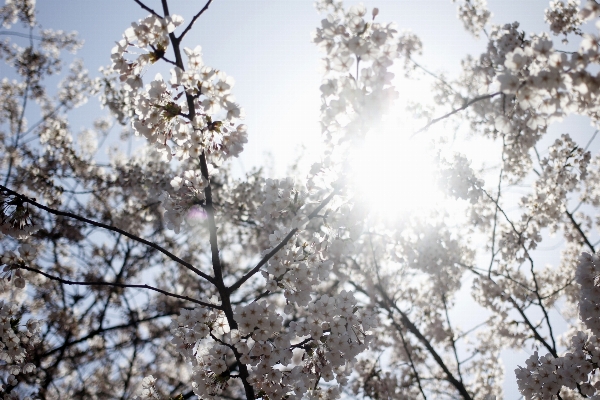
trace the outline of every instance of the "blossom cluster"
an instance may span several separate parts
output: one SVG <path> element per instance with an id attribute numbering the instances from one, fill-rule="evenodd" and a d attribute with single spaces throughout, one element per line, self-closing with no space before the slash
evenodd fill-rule
<path id="1" fill-rule="evenodd" d="M 313 34 L 313 40 L 326 54 L 323 63 L 327 78 L 321 86 L 323 102 L 321 120 L 322 130 L 330 140 L 334 139 L 336 143 L 345 136 L 354 137 L 363 135 L 368 131 L 370 126 L 397 95 L 391 83 L 394 75 L 388 69 L 401 54 L 409 53 L 415 45 L 409 36 L 408 45 L 398 33 L 394 25 L 374 22 L 379 10 L 373 9 L 371 22 L 367 18 L 367 9 L 361 5 L 350 7 L 346 12 L 339 3 L 323 1 L 317 3 L 317 7 L 322 10 L 331 10 L 327 18 L 322 20 L 321 27 Z M 353 72 L 353 66 L 356 61 L 356 76 L 347 73 Z"/>
<path id="2" fill-rule="evenodd" d="M 8 29 L 19 20 L 23 21 L 27 21 L 29 25 L 33 26 L 35 23 L 35 0 L 6 0 L 5 5 L 0 8 L 0 19 L 4 28 Z"/>
<path id="3" fill-rule="evenodd" d="M 463 199 L 475 203 L 481 195 L 481 188 L 483 187 L 484 181 L 476 176 L 472 168 L 468 159 L 464 156 L 456 153 L 452 162 L 445 161 L 441 162 L 442 166 L 439 175 L 439 182 L 445 190 L 457 198 Z"/>
<path id="4" fill-rule="evenodd" d="M 12 282 L 16 287 L 21 289 L 25 287 L 25 280 L 19 268 L 24 265 L 29 264 L 34 261 L 37 256 L 38 251 L 35 247 L 28 243 L 22 243 L 18 249 L 20 257 L 14 251 L 6 251 L 0 258 L 0 266 L 4 265 L 3 271 L 0 275 L 5 279 Z"/>
<path id="5" fill-rule="evenodd" d="M 562 388 L 566 387 L 572 390 L 577 390 L 586 397 L 592 397 L 600 387 L 600 382 L 590 382 L 590 374 L 596 370 L 595 366 L 600 360 L 600 340 L 595 335 L 589 336 L 585 333 L 580 331 L 572 338 L 570 350 L 562 356 L 556 358 L 550 354 L 539 358 L 537 350 L 526 362 L 526 367 L 518 367 L 515 371 L 520 392 L 524 395 L 526 400 L 538 398 L 545 399 L 559 394 Z"/>
<path id="6" fill-rule="evenodd" d="M 552 226 L 555 231 L 557 222 L 566 209 L 567 194 L 578 189 L 587 176 L 587 169 L 591 159 L 591 153 L 578 146 L 568 134 L 564 134 L 549 147 L 549 155 L 540 161 L 541 169 L 539 178 L 534 185 L 534 193 L 530 196 L 523 199 L 523 206 L 530 208 L 530 212 L 536 216 L 535 220 L 541 227 Z"/>
<path id="7" fill-rule="evenodd" d="M 465 29 L 476 37 L 478 37 L 483 30 L 491 16 L 491 12 L 487 8 L 487 0 L 467 0 L 459 3 L 458 12 L 458 17 L 463 23 Z"/>
<path id="8" fill-rule="evenodd" d="M 0 191 L 0 232 L 5 235 L 9 235 L 18 238 L 25 238 L 37 231 L 40 227 L 39 223 L 35 221 L 35 216 L 28 204 L 17 197 L 4 194 Z"/>
<path id="9" fill-rule="evenodd" d="M 596 394 L 600 389 L 600 382 L 594 376 L 597 371 L 600 360 L 600 289 L 598 285 L 598 276 L 600 276 L 600 257 L 596 254 L 581 253 L 576 271 L 576 282 L 581 286 L 580 293 L 579 311 L 580 319 L 589 331 L 577 331 L 571 339 L 570 346 L 565 354 L 557 357 L 550 354 L 540 357 L 536 351 L 526 362 L 526 367 L 519 367 L 515 370 L 519 389 L 526 399 L 539 398 L 548 398 L 559 393 L 562 387 L 566 387 L 572 390 L 577 390 L 584 396 L 596 398 Z"/>
<path id="10" fill-rule="evenodd" d="M 579 16 L 580 4 L 579 0 L 568 0 L 566 4 L 562 1 L 555 0 L 550 2 L 549 8 L 545 12 L 545 19 L 549 26 L 551 31 L 556 35 L 561 34 L 566 35 L 570 33 L 578 31 L 578 27 L 581 23 L 581 20 Z"/>
<path id="11" fill-rule="evenodd" d="M 111 57 L 113 63 L 112 68 L 120 74 L 120 80 L 126 84 L 131 89 L 141 88 L 143 84 L 141 75 L 145 67 L 163 57 L 169 45 L 170 41 L 168 35 L 174 31 L 176 27 L 183 23 L 183 19 L 179 16 L 170 16 L 164 19 L 151 15 L 144 19 L 132 24 L 132 26 L 125 31 L 123 37 L 112 50 Z M 144 50 L 148 47 L 152 49 L 152 52 L 145 52 L 141 54 L 133 60 L 127 60 L 124 54 L 129 53 L 129 47 L 136 47 Z"/>
<path id="12" fill-rule="evenodd" d="M 269 178 L 265 180 L 263 189 L 264 199 L 256 211 L 256 218 L 267 223 L 274 220 L 291 216 L 295 222 L 290 223 L 292 228 L 300 225 L 302 220 L 306 218 L 304 214 L 306 211 L 304 207 L 307 201 L 308 194 L 306 188 L 303 188 L 296 184 L 292 178 L 280 179 L 271 179 Z M 285 233 L 276 234 L 278 239 L 281 239 L 280 235 Z"/>
<path id="13" fill-rule="evenodd" d="M 24 325 L 25 329 L 21 329 L 21 320 L 19 309 L 16 304 L 2 300 L 0 304 L 0 358 L 5 364 L 2 368 L 7 370 L 8 374 L 7 381 L 9 385 L 14 386 L 18 383 L 17 375 L 30 373 L 36 370 L 35 365 L 27 362 L 28 351 L 41 341 L 40 334 L 40 324 L 35 319 L 28 319 Z M 4 392 L 8 388 L 0 387 L 0 393 Z"/>
<path id="14" fill-rule="evenodd" d="M 112 69 L 119 73 L 125 89 L 129 94 L 118 95 L 115 88 L 110 89 L 105 96 L 105 100 L 109 106 L 117 99 L 122 97 L 126 104 L 130 104 L 134 115 L 132 123 L 135 133 L 145 137 L 162 151 L 169 161 L 174 154 L 181 160 L 198 157 L 202 154 L 212 154 L 214 162 L 218 163 L 229 157 L 237 157 L 247 141 L 247 127 L 242 124 L 236 125 L 236 120 L 243 118 L 243 111 L 236 102 L 231 90 L 234 84 L 234 78 L 203 64 L 200 46 L 193 49 L 185 48 L 184 52 L 188 59 L 186 71 L 183 65 L 177 65 L 171 69 L 171 79 L 166 83 L 160 74 L 156 75 L 153 81 L 144 87 L 141 73 L 152 63 L 164 58 L 169 42 L 169 36 L 184 21 L 181 17 L 174 15 L 162 19 L 151 15 L 126 30 L 123 38 L 112 51 Z M 130 53 L 130 46 L 146 51 L 133 60 L 128 60 L 126 56 Z M 171 150 L 174 144 L 176 151 Z"/>
<path id="15" fill-rule="evenodd" d="M 204 189 L 208 186 L 208 182 L 203 176 L 201 170 L 187 170 L 181 176 L 177 176 L 171 180 L 170 184 L 173 190 L 172 192 L 164 191 L 159 198 L 161 200 L 164 210 L 164 217 L 168 228 L 174 230 L 178 233 L 181 225 L 190 209 L 195 206 L 202 206 L 205 199 Z"/>

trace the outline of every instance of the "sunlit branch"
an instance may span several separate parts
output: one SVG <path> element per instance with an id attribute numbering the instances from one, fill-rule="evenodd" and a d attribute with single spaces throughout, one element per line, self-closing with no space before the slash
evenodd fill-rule
<path id="1" fill-rule="evenodd" d="M 534 268 L 534 263 L 531 257 L 529 255 L 528 257 L 531 267 L 530 272 L 531 272 L 535 287 L 535 291 L 534 292 L 538 300 L 539 305 L 544 315 L 544 318 L 548 327 L 549 332 L 552 343 L 554 349 L 556 349 L 556 344 L 552 328 L 546 308 L 543 303 L 543 299 L 541 297 L 540 289 Z"/>
<path id="2" fill-rule="evenodd" d="M 43 205 L 29 198 L 2 185 L 0 185 L 0 189 L 12 195 L 17 197 L 24 202 L 55 215 L 63 216 L 78 220 L 94 226 L 119 233 L 129 238 L 144 244 L 157 250 L 195 273 L 210 282 L 214 284 L 214 279 L 196 268 L 191 264 L 181 259 L 160 246 L 154 243 L 139 237 L 121 229 L 99 222 L 94 221 L 69 212 L 59 211 Z"/>
<path id="3" fill-rule="evenodd" d="M 496 207 L 494 211 L 493 227 L 492 232 L 492 240 L 491 238 L 492 246 L 491 253 L 492 253 L 488 271 L 488 277 L 490 277 L 492 269 L 496 254 L 495 246 L 496 236 L 497 225 L 498 207 Z M 501 195 L 501 190 L 502 186 L 501 185 L 503 172 L 503 168 L 501 168 L 499 177 L 498 186 L 498 192 L 495 203 L 497 204 Z M 502 152 L 504 157 L 504 145 Z"/>
<path id="4" fill-rule="evenodd" d="M 230 293 L 224 284 L 222 267 L 220 259 L 214 209 L 212 201 L 212 191 L 210 179 L 208 171 L 208 165 L 205 152 L 200 155 L 200 167 L 202 175 L 208 183 L 204 189 L 205 199 L 204 209 L 206 213 L 209 232 L 209 238 L 211 250 L 211 256 L 214 278 L 212 282 L 217 288 L 221 302 L 221 308 L 225 315 L 231 329 L 237 329 L 237 323 L 233 316 L 233 312 L 231 304 Z M 248 368 L 245 364 L 241 362 L 241 355 L 234 347 L 233 352 L 239 366 L 239 375 L 243 385 L 246 396 L 249 400 L 255 398 L 254 388 L 249 382 L 249 373 Z M 173 46 L 173 51 L 175 55 L 176 64 L 181 70 L 185 70 L 181 54 L 180 41 L 171 31 L 169 38 Z M 186 92 L 186 100 L 188 105 L 189 117 L 191 121 L 195 118 L 195 106 L 194 97 Z M 164 15 L 167 17 L 170 15 L 167 0 L 161 0 Z M 204 8 L 208 8 L 209 2 Z M 198 16 L 202 14 L 202 9 Z"/>
<path id="5" fill-rule="evenodd" d="M 529 319 L 526 315 L 522 307 L 518 305 L 515 299 L 502 288 L 497 282 L 490 278 L 488 278 L 490 282 L 494 283 L 500 289 L 504 299 L 508 300 L 522 317 L 525 324 L 529 327 L 533 334 L 534 338 L 538 341 L 556 358 L 557 354 L 556 350 L 551 346 L 547 342 L 540 334 L 536 328 Z M 472 272 L 481 277 L 485 276 L 474 269 L 471 269 Z"/>
<path id="6" fill-rule="evenodd" d="M 14 36 L 19 37 L 30 39 L 39 40 L 43 40 L 44 38 L 38 36 L 21 33 L 17 32 L 5 31 L 0 31 L 0 35 Z"/>
<path id="7" fill-rule="evenodd" d="M 23 126 L 24 116 L 26 110 L 27 102 L 31 80 L 30 75 L 27 78 L 25 90 L 24 90 L 22 106 L 21 113 L 19 117 L 16 129 L 15 141 L 14 141 L 13 146 L 16 150 L 18 144 L 21 137 L 21 131 Z M 8 185 L 14 160 L 14 157 L 11 151 L 6 175 L 4 182 L 4 185 Z"/>
<path id="8" fill-rule="evenodd" d="M 399 314 L 403 326 L 417 338 L 422 343 L 438 365 L 444 372 L 448 381 L 455 387 L 464 399 L 471 400 L 471 396 L 462 382 L 456 379 L 441 357 L 431 344 L 428 339 L 423 336 L 419 329 L 408 317 L 389 297 L 379 281 L 376 285 L 377 291 L 381 294 L 381 298 L 377 302 L 387 313 L 392 323 L 397 329 L 401 329 L 394 319 L 394 311 Z M 371 295 L 359 285 L 351 280 L 348 282 L 357 290 L 369 296 Z"/>
<path id="9" fill-rule="evenodd" d="M 409 55 L 408 60 L 410 61 L 417 67 L 426 73 L 442 83 L 454 93 L 459 94 L 452 86 L 443 79 L 437 75 L 427 69 L 418 63 L 411 57 Z"/>
<path id="10" fill-rule="evenodd" d="M 385 303 L 382 302 L 381 306 L 388 311 L 388 312 L 393 320 L 393 313 L 391 307 L 397 312 L 399 313 L 402 323 L 412 334 L 416 336 L 419 340 L 427 349 L 436 362 L 444 372 L 448 380 L 458 391 L 464 399 L 469 400 L 473 398 L 466 389 L 462 382 L 456 379 L 452 373 L 446 365 L 441 357 L 433 347 L 429 341 L 423 335 L 413 322 L 409 319 L 407 315 L 398 308 L 396 304 L 391 304 L 385 293 L 379 284 L 378 289 L 384 298 Z"/>
<path id="11" fill-rule="evenodd" d="M 163 55 L 162 54 L 159 58 L 165 61 L 166 62 L 171 64 L 177 66 L 177 63 L 167 58 Z M 154 46 L 150 45 L 150 46 L 156 55 L 157 52 L 157 50 Z M 181 114 L 179 115 L 183 115 L 185 114 Z"/>
<path id="12" fill-rule="evenodd" d="M 596 130 L 593 134 L 592 136 L 586 145 L 584 149 L 584 151 L 587 151 L 589 147 L 592 143 L 596 137 L 597 135 L 600 131 L 598 130 Z"/>
<path id="13" fill-rule="evenodd" d="M 134 371 L 134 367 L 136 359 L 138 355 L 138 340 L 137 335 L 133 342 L 133 353 L 129 362 L 129 366 L 127 372 L 126 377 L 123 388 L 123 393 L 120 400 L 126 400 L 127 392 L 129 388 Z"/>
<path id="14" fill-rule="evenodd" d="M 422 386 L 421 382 L 421 378 L 419 373 L 416 368 L 410 351 L 401 328 L 397 325 L 396 321 L 392 319 L 392 323 L 396 329 L 400 336 L 405 352 L 407 355 L 412 370 L 415 375 L 418 387 L 424 399 L 427 400 L 427 397 Z"/>
<path id="15" fill-rule="evenodd" d="M 41 357 L 46 357 L 51 355 L 57 352 L 62 351 L 68 347 L 88 340 L 98 335 L 106 332 L 133 327 L 138 327 L 142 323 L 152 321 L 161 318 L 172 316 L 175 313 L 169 313 L 165 314 L 157 315 L 154 316 L 140 319 L 136 319 L 127 323 L 118 325 L 114 325 L 109 327 L 96 329 L 90 332 L 86 335 L 78 339 L 68 342 L 63 343 L 63 345 L 54 348 L 42 354 L 41 353 Z"/>
<path id="16" fill-rule="evenodd" d="M 427 130 L 430 127 L 438 122 L 447 118 L 461 111 L 466 109 L 475 103 L 483 100 L 490 99 L 502 93 L 501 92 L 497 92 L 492 94 L 481 96 L 473 99 L 465 103 L 462 107 L 455 109 L 444 115 L 439 117 L 432 120 L 422 128 L 418 130 L 411 135 L 411 138 L 422 132 Z"/>

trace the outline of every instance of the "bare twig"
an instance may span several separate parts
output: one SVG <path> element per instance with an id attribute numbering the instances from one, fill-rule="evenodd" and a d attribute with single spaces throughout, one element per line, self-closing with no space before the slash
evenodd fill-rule
<path id="1" fill-rule="evenodd" d="M 208 0 L 208 1 L 205 5 L 192 19 L 188 25 L 185 29 L 177 39 L 180 42 L 183 38 L 188 32 L 192 27 L 197 19 L 208 9 L 213 0 Z"/>
<path id="2" fill-rule="evenodd" d="M 134 0 L 134 2 L 141 6 L 140 7 L 154 15 L 162 19 L 163 17 L 156 12 L 152 9 L 147 6 L 139 0 Z"/>
<path id="3" fill-rule="evenodd" d="M 432 120 L 422 128 L 418 130 L 411 135 L 411 138 L 422 132 L 426 130 L 431 126 L 438 122 L 447 118 L 463 110 L 464 110 L 470 106 L 475 103 L 483 100 L 490 99 L 502 93 L 500 91 L 495 93 L 486 95 L 475 98 L 465 103 L 462 107 L 455 109 L 444 115 L 439 117 Z"/>

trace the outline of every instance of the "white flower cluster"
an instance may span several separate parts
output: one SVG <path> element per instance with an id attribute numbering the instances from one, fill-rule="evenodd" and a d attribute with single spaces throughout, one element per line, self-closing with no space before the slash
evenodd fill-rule
<path id="1" fill-rule="evenodd" d="M 283 319 L 272 304 L 257 302 L 238 308 L 235 313 L 239 322 L 241 336 L 248 339 L 235 344 L 236 349 L 242 356 L 242 361 L 254 367 L 252 371 L 254 384 L 271 398 L 283 398 L 287 396 L 299 400 L 304 393 L 315 385 L 316 376 L 328 383 L 336 378 L 338 384 L 345 384 L 351 370 L 350 366 L 356 355 L 365 350 L 370 339 L 365 331 L 371 328 L 372 316 L 367 312 L 357 313 L 355 296 L 345 290 L 334 297 L 324 295 L 304 308 L 306 317 L 290 322 L 288 331 L 283 325 Z M 292 312 L 295 307 L 291 306 L 285 309 Z"/>
<path id="2" fill-rule="evenodd" d="M 141 76 L 145 67 L 163 58 L 169 43 L 169 36 L 183 21 L 181 17 L 175 15 L 162 19 L 151 15 L 125 31 L 124 37 L 112 51 L 113 69 L 121 74 L 121 78 L 130 94 L 119 94 L 113 87 L 105 91 L 105 102 L 110 106 L 116 100 L 123 98 L 126 104 L 132 105 L 134 114 L 133 127 L 135 132 L 145 137 L 162 151 L 169 161 L 174 154 L 182 161 L 190 157 L 197 157 L 204 153 L 213 155 L 213 162 L 220 162 L 224 159 L 239 156 L 247 139 L 247 127 L 242 124 L 236 126 L 235 120 L 243 118 L 243 112 L 231 92 L 235 80 L 223 72 L 204 65 L 202 59 L 200 45 L 193 49 L 185 48 L 184 51 L 188 59 L 187 71 L 177 65 L 171 71 L 171 78 L 167 84 L 159 73 L 152 82 L 144 88 Z M 130 46 L 149 51 L 140 55 L 133 61 L 129 61 L 125 56 Z M 176 145 L 176 153 L 172 152 L 171 145 Z M 125 115 L 121 112 L 118 118 L 123 119 Z M 192 104 L 194 109 L 190 110 Z"/>
<path id="3" fill-rule="evenodd" d="M 8 29 L 19 20 L 27 23 L 32 26 L 35 24 L 35 8 L 36 0 L 5 0 L 5 5 L 0 8 L 0 20 L 4 28 Z"/>
<path id="4" fill-rule="evenodd" d="M 144 399 L 148 399 L 161 400 L 162 398 L 159 393 L 156 387 L 156 379 L 151 375 L 145 377 L 142 381 L 142 387 L 140 392 L 140 396 L 135 396 L 133 400 Z"/>
<path id="5" fill-rule="evenodd" d="M 347 12 L 341 7 L 341 3 L 326 1 L 319 1 L 316 6 L 321 10 L 331 11 L 313 35 L 313 40 L 326 54 L 323 63 L 326 73 L 330 78 L 326 80 L 321 87 L 323 102 L 321 120 L 323 132 L 331 139 L 335 135 L 338 140 L 345 136 L 364 135 L 385 109 L 390 100 L 396 98 L 397 94 L 391 85 L 393 74 L 387 70 L 399 56 L 401 51 L 405 52 L 409 51 L 398 34 L 393 24 L 382 24 L 374 21 L 377 14 L 376 8 L 372 14 L 373 22 L 366 19 L 367 10 L 361 5 L 350 7 Z M 356 76 L 348 74 L 356 61 Z"/>
<path id="6" fill-rule="evenodd" d="M 476 176 L 470 165 L 470 161 L 463 155 L 459 154 L 455 154 L 453 160 L 449 162 L 445 160 L 440 160 L 441 168 L 439 174 L 439 183 L 445 191 L 458 198 L 470 201 L 473 205 L 478 200 L 481 195 L 481 189 L 484 185 L 484 181 Z"/>
<path id="7" fill-rule="evenodd" d="M 273 179 L 267 178 L 264 184 L 264 200 L 259 206 L 256 212 L 257 219 L 267 223 L 271 221 L 290 216 L 297 222 L 291 224 L 291 228 L 301 225 L 304 213 L 302 212 L 307 200 L 307 189 L 296 184 L 293 178 L 277 179 Z"/>
<path id="8" fill-rule="evenodd" d="M 260 301 L 237 307 L 234 317 L 240 329 L 231 330 L 223 313 L 205 309 L 183 310 L 178 318 L 172 321 L 171 330 L 174 336 L 172 341 L 186 360 L 192 363 L 193 384 L 194 392 L 200 396 L 216 396 L 225 388 L 230 377 L 230 368 L 236 365 L 236 359 L 250 368 L 249 382 L 258 391 L 272 398 L 301 399 L 320 379 L 329 382 L 335 379 L 339 385 L 345 384 L 352 370 L 351 366 L 356 355 L 365 350 L 371 338 L 365 333 L 375 325 L 374 316 L 368 311 L 358 311 L 357 302 L 352 293 L 343 290 L 334 297 L 323 295 L 318 300 L 300 308 L 304 317 L 293 319 L 287 329 L 282 315 L 274 304 Z M 285 308 L 292 316 L 296 307 L 291 305 Z M 333 399 L 338 392 L 334 390 L 329 394 Z"/>
<path id="9" fill-rule="evenodd" d="M 591 255 L 587 253 L 583 253 L 579 259 L 576 275 L 576 281 L 581 286 L 579 310 L 581 321 L 596 335 L 600 336 L 600 288 L 598 280 L 600 276 L 600 256 L 597 254 Z"/>
<path id="10" fill-rule="evenodd" d="M 590 374 L 597 369 L 597 364 L 600 359 L 600 340 L 595 336 L 589 336 L 581 331 L 572 337 L 571 348 L 562 356 L 554 358 L 550 353 L 539 358 L 537 350 L 526 362 L 526 367 L 519 367 L 515 370 L 519 390 L 527 400 L 534 399 L 550 399 L 557 395 L 564 386 L 572 390 L 579 390 L 581 394 L 596 400 L 600 397 L 594 395 L 600 387 L 600 381 L 592 384 Z"/>
<path id="11" fill-rule="evenodd" d="M 18 249 L 20 257 L 12 251 L 6 251 L 0 258 L 0 266 L 5 265 L 1 273 L 0 272 L 0 277 L 12 282 L 17 288 L 22 289 L 24 288 L 26 283 L 19 269 L 22 266 L 30 263 L 37 257 L 37 249 L 29 243 L 22 243 Z"/>
<path id="12" fill-rule="evenodd" d="M 26 362 L 27 351 L 40 342 L 40 327 L 38 321 L 30 318 L 24 325 L 25 329 L 21 329 L 19 311 L 16 304 L 5 301 L 0 301 L 0 359 L 6 364 L 1 367 L 6 370 L 8 374 L 7 381 L 9 385 L 13 386 L 17 385 L 18 381 L 17 376 L 20 374 L 26 374 L 35 371 L 36 367 L 32 364 Z M 4 392 L 6 388 L 0 386 L 0 393 Z"/>
<path id="13" fill-rule="evenodd" d="M 183 173 L 183 176 L 178 176 L 172 179 L 170 183 L 173 189 L 171 192 L 164 191 L 159 198 L 165 211 L 164 216 L 168 229 L 171 229 L 178 233 L 185 216 L 194 205 L 201 206 L 205 199 L 204 189 L 208 186 L 208 182 L 204 178 L 200 170 L 188 170 Z"/>
<path id="14" fill-rule="evenodd" d="M 542 232 L 543 228 L 549 228 L 551 232 L 556 232 L 567 209 L 568 194 L 578 189 L 581 181 L 585 179 L 591 155 L 576 145 L 569 135 L 563 134 L 549 149 L 549 155 L 539 162 L 543 169 L 534 184 L 534 189 L 533 193 L 521 199 L 521 206 L 529 211 L 522 214 L 520 220 L 514 221 L 512 226 L 505 226 L 501 235 L 502 253 L 506 260 L 515 257 L 522 262 L 528 255 L 530 250 L 535 249 L 542 240 Z"/>
<path id="15" fill-rule="evenodd" d="M 227 385 L 228 375 L 221 375 L 228 371 L 228 366 L 235 362 L 231 348 L 239 339 L 237 331 L 230 331 L 226 318 L 222 313 L 209 310 L 204 308 L 190 310 L 182 309 L 178 318 L 171 321 L 171 332 L 174 336 L 171 342 L 175 345 L 186 361 L 192 363 L 192 385 L 194 392 L 199 396 L 211 396 L 218 395 Z M 210 336 L 219 342 L 207 342 L 202 340 Z M 229 347 L 220 343 L 229 343 Z"/>
<path id="16" fill-rule="evenodd" d="M 478 38 L 491 16 L 491 12 L 487 8 L 487 0 L 464 0 L 459 3 L 458 12 L 458 17 L 463 23 L 465 29 L 476 37 Z M 455 2 L 458 0 L 452 0 Z"/>
<path id="17" fill-rule="evenodd" d="M 585 396 L 600 400 L 600 383 L 596 376 L 600 362 L 600 287 L 597 282 L 600 275 L 600 256 L 596 254 L 581 253 L 575 275 L 576 282 L 581 286 L 580 292 L 579 315 L 589 332 L 578 331 L 571 339 L 570 347 L 564 355 L 555 358 L 550 354 L 539 358 L 537 352 L 526 361 L 526 367 L 518 367 L 515 371 L 517 378 L 519 389 L 526 399 L 548 398 L 559 393 L 562 387 L 578 391 Z"/>
<path id="18" fill-rule="evenodd" d="M 578 188 L 580 183 L 586 179 L 587 169 L 591 159 L 591 153 L 577 146 L 568 134 L 563 134 L 549 149 L 549 155 L 540 161 L 542 169 L 539 179 L 535 182 L 533 194 L 522 200 L 523 205 L 529 208 L 540 228 L 550 226 L 554 231 L 557 224 L 566 209 L 567 195 Z"/>
<path id="19" fill-rule="evenodd" d="M 182 17 L 175 15 L 164 19 L 151 15 L 144 19 L 132 24 L 132 26 L 125 31 L 123 37 L 111 51 L 112 68 L 120 74 L 120 80 L 133 89 L 142 87 L 142 82 L 141 75 L 144 69 L 148 64 L 156 62 L 163 57 L 170 42 L 169 37 L 169 33 L 173 32 L 183 21 Z M 145 51 L 149 47 L 153 51 L 140 54 L 133 62 L 126 59 L 125 54 L 129 52 L 129 48 L 134 46 Z"/>
<path id="20" fill-rule="evenodd" d="M 572 32 L 577 32 L 577 28 L 582 22 L 579 16 L 580 0 L 568 0 L 566 4 L 560 0 L 550 1 L 549 8 L 545 10 L 545 20 L 550 26 L 550 30 L 556 35 L 562 34 L 566 35 Z"/>
<path id="21" fill-rule="evenodd" d="M 526 114 L 525 124 L 533 131 L 540 130 L 553 120 L 561 117 L 570 112 L 590 115 L 593 121 L 597 121 L 596 115 L 599 109 L 596 101 L 595 76 L 589 69 L 591 64 L 597 64 L 599 58 L 598 35 L 590 34 L 583 35 L 578 51 L 571 54 L 556 51 L 551 40 L 545 34 L 534 36 L 530 41 L 521 39 L 517 45 L 506 54 L 504 62 L 497 66 L 505 70 L 496 77 L 503 93 L 516 96 L 516 101 L 522 110 L 536 110 Z M 583 10 L 569 18 L 568 25 L 556 27 L 562 32 L 576 29 L 581 20 L 589 19 L 595 16 L 598 11 L 593 11 L 598 5 L 591 1 Z M 514 122 L 508 126 L 503 122 L 503 126 L 497 128 L 501 131 L 515 130 Z"/>
<path id="22" fill-rule="evenodd" d="M 580 14 L 579 17 L 584 21 L 596 18 L 600 15 L 600 4 L 597 2 L 593 0 L 588 0 L 585 6 L 580 10 Z"/>
<path id="23" fill-rule="evenodd" d="M 466 78 L 458 83 L 469 92 L 469 98 L 501 91 L 503 95 L 478 104 L 467 111 L 479 115 L 470 122 L 473 130 L 482 130 L 494 139 L 501 137 L 504 141 L 504 170 L 508 179 L 514 182 L 524 177 L 532 167 L 531 150 L 545 133 L 549 124 L 571 113 L 577 113 L 589 116 L 593 124 L 597 124 L 599 110 L 597 98 L 595 67 L 598 63 L 598 34 L 585 34 L 577 52 L 567 53 L 556 50 L 552 41 L 547 34 L 534 35 L 530 38 L 520 31 L 518 22 L 494 27 L 490 31 L 487 51 L 480 56 L 479 60 L 469 60 L 463 64 Z M 572 18 L 565 17 L 561 30 L 577 29 L 577 22 L 596 17 L 595 2 L 590 2 Z M 460 96 L 456 100 L 449 94 L 441 100 L 451 100 L 459 108 L 467 98 Z M 572 5 L 565 5 L 561 12 L 567 13 Z M 552 4 L 557 10 L 562 6 Z"/>
<path id="24" fill-rule="evenodd" d="M 33 214 L 28 204 L 16 197 L 3 194 L 0 190 L 0 233 L 14 237 L 18 239 L 23 239 L 28 237 L 40 229 L 40 225 L 34 221 Z"/>

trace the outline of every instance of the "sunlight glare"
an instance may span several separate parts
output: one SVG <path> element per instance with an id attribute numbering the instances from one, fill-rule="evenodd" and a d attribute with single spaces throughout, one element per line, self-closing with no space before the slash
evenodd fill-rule
<path id="1" fill-rule="evenodd" d="M 438 187 L 435 175 L 435 154 L 428 135 L 411 137 L 416 128 L 407 115 L 389 115 L 380 125 L 369 132 L 360 147 L 355 149 L 351 155 L 354 167 L 355 188 L 378 216 L 391 220 L 409 215 L 430 213 L 443 197 Z"/>

